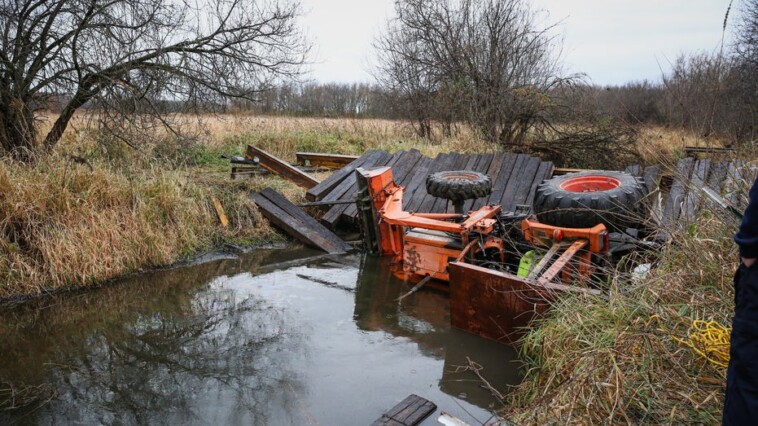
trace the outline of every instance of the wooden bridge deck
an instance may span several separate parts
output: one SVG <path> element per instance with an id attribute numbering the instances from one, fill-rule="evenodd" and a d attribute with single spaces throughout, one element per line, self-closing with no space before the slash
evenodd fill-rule
<path id="1" fill-rule="evenodd" d="M 688 157 L 679 160 L 673 174 L 661 176 L 661 166 L 657 165 L 642 168 L 638 166 L 628 166 L 626 172 L 643 178 L 650 192 L 652 213 L 652 219 L 666 231 L 678 227 L 687 227 L 696 220 L 701 210 L 710 203 L 700 188 L 709 187 L 737 209 L 742 211 L 747 206 L 749 189 L 756 176 L 756 169 L 748 167 L 742 160 L 717 162 L 710 159 L 697 159 Z"/>
<path id="2" fill-rule="evenodd" d="M 485 199 L 469 200 L 464 204 L 464 210 L 475 210 L 486 204 L 501 205 L 504 213 L 514 211 L 518 205 L 532 206 L 538 184 L 556 174 L 582 170 L 554 168 L 552 163 L 528 155 L 502 152 L 482 154 L 441 153 L 434 158 L 424 156 L 416 149 L 394 153 L 370 149 L 360 157 L 338 156 L 337 161 L 340 165 L 352 160 L 320 183 L 290 165 L 279 165 L 281 160 L 274 158 L 270 166 L 274 172 L 307 188 L 306 198 L 314 205 L 328 206 L 321 222 L 333 230 L 340 224 L 357 224 L 357 208 L 353 202 L 357 188 L 355 174 L 356 168 L 392 167 L 395 181 L 405 187 L 404 210 L 437 213 L 452 212 L 453 208 L 449 201 L 428 195 L 425 186 L 426 177 L 431 173 L 448 170 L 474 170 L 489 175 L 493 183 L 493 193 Z M 648 189 L 652 221 L 666 234 L 668 229 L 687 227 L 694 222 L 703 208 L 711 203 L 700 188 L 709 188 L 738 210 L 744 210 L 748 200 L 747 191 L 754 180 L 758 168 L 742 160 L 720 161 L 688 157 L 671 166 L 654 165 L 646 167 L 631 165 L 624 171 L 642 177 Z M 310 161 L 332 160 L 333 154 L 299 153 Z M 249 145 L 247 153 L 267 161 L 269 154 Z"/>
<path id="3" fill-rule="evenodd" d="M 504 153 L 472 154 L 442 153 L 433 158 L 423 156 L 418 150 L 412 149 L 391 154 L 383 151 L 372 150 L 359 157 L 317 185 L 308 190 L 305 197 L 311 201 L 330 201 L 341 202 L 353 200 L 357 188 L 354 173 L 358 167 L 367 168 L 386 166 L 392 166 L 395 182 L 405 187 L 404 202 L 404 209 L 411 211 L 439 213 L 453 211 L 453 206 L 445 200 L 427 194 L 425 184 L 426 177 L 433 172 L 452 170 L 473 170 L 489 175 L 493 181 L 493 192 L 488 199 L 470 200 L 464 205 L 464 209 L 476 209 L 485 204 L 501 205 L 504 212 L 512 211 L 520 204 L 531 205 L 537 187 L 543 180 L 552 177 L 553 164 L 525 154 Z M 357 220 L 357 210 L 355 204 L 334 204 L 322 217 L 322 223 L 333 229 L 340 223 L 355 224 Z"/>

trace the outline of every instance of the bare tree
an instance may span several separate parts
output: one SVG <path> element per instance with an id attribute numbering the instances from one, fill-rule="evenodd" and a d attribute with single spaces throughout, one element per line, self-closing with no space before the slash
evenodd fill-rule
<path id="1" fill-rule="evenodd" d="M 99 111 L 117 111 L 120 118 L 133 114 L 164 112 L 170 104 L 196 105 L 223 104 L 228 98 L 251 98 L 275 78 L 296 75 L 308 49 L 295 24 L 299 8 L 297 3 L 270 1 L 240 0 L 0 0 L 0 145 L 18 159 L 28 159 L 36 153 L 49 151 L 57 144 L 75 112 L 84 107 L 97 107 Z M 65 102 L 60 115 L 40 143 L 35 113 L 45 106 L 46 99 L 54 95 Z"/>
<path id="2" fill-rule="evenodd" d="M 744 0 L 742 7 L 742 18 L 737 28 L 736 43 L 734 49 L 736 78 L 738 82 L 735 93 L 740 99 L 739 107 L 741 114 L 742 129 L 740 136 L 746 140 L 754 140 L 758 134 L 758 0 Z"/>
<path id="3" fill-rule="evenodd" d="M 758 0 L 744 0 L 742 7 L 742 19 L 738 25 L 736 37 L 735 52 L 737 57 L 746 64 L 750 66 L 755 70 L 758 70 Z"/>
<path id="4" fill-rule="evenodd" d="M 410 119 L 418 135 L 422 137 L 430 137 L 434 115 L 435 93 L 440 85 L 440 72 L 436 69 L 433 60 L 425 49 L 424 43 L 400 21 L 390 23 L 384 34 L 377 39 L 374 45 L 378 52 L 379 58 L 379 69 L 376 77 L 384 90 L 395 95 L 402 103 L 399 107 L 402 115 Z M 397 2 L 396 7 L 401 7 L 401 3 Z"/>
<path id="5" fill-rule="evenodd" d="M 542 28 L 537 25 L 537 17 L 525 0 L 398 0 L 396 4 L 397 18 L 389 24 L 389 30 L 375 43 L 380 53 L 379 78 L 385 86 L 405 92 L 410 103 L 414 105 L 414 99 L 432 118 L 439 118 L 441 111 L 465 119 L 487 139 L 503 145 L 520 144 L 531 127 L 544 121 L 552 102 L 549 92 L 557 86 L 573 79 L 562 77 L 558 60 L 556 39 L 550 33 L 552 27 Z M 428 99 L 444 92 L 444 108 Z M 455 112 L 451 114 L 451 102 Z"/>

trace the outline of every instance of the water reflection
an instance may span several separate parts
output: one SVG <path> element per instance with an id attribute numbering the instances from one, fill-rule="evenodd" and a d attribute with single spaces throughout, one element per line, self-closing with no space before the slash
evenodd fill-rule
<path id="1" fill-rule="evenodd" d="M 383 260 L 358 256 L 338 258 L 324 256 L 305 250 L 256 251 L 237 259 L 224 259 L 140 276 L 96 291 L 47 299 L 5 310 L 0 316 L 0 352 L 5 362 L 0 367 L 0 388 L 30 389 L 38 394 L 36 400 L 16 401 L 20 408 L 2 411 L 0 422 L 81 423 L 365 424 L 412 392 L 419 393 L 449 411 L 463 415 L 468 411 L 486 419 L 487 412 L 476 407 L 490 407 L 494 400 L 489 392 L 481 388 L 473 375 L 455 371 L 470 358 L 483 365 L 490 381 L 501 384 L 518 382 L 512 349 L 450 329 L 446 295 L 430 291 L 420 291 L 397 303 L 397 298 L 408 288 L 395 281 Z M 442 398 L 439 390 L 456 398 Z"/>
<path id="2" fill-rule="evenodd" d="M 410 289 L 410 285 L 402 285 L 391 272 L 391 266 L 387 258 L 363 257 L 354 316 L 359 327 L 366 330 L 385 330 L 396 336 L 408 337 L 418 344 L 419 348 L 425 355 L 444 359 L 444 365 L 439 382 L 440 389 L 450 395 L 456 396 L 483 408 L 496 408 L 491 391 L 482 386 L 481 380 L 468 369 L 473 365 L 479 365 L 488 381 L 497 385 L 499 392 L 506 393 L 509 387 L 519 384 L 521 378 L 515 350 L 502 344 L 486 340 L 458 330 L 451 329 L 449 315 L 449 300 L 444 292 L 429 289 L 411 294 L 400 302 L 396 300 Z"/>

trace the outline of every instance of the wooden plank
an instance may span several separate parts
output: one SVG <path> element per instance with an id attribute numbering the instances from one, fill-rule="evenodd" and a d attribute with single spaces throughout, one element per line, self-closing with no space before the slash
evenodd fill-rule
<path id="1" fill-rule="evenodd" d="M 661 172 L 661 165 L 653 165 L 645 168 L 643 174 L 643 179 L 647 188 L 648 192 L 651 192 L 658 189 Z"/>
<path id="2" fill-rule="evenodd" d="M 436 405 L 430 401 L 416 395 L 412 394 L 386 412 L 378 419 L 372 423 L 372 426 L 414 426 L 422 422 L 423 420 L 437 409 Z"/>
<path id="3" fill-rule="evenodd" d="M 260 166 L 286 179 L 291 181 L 304 188 L 310 189 L 321 183 L 317 179 L 291 165 L 286 162 L 259 148 L 252 145 L 248 145 L 246 155 L 249 157 L 258 157 Z"/>
<path id="4" fill-rule="evenodd" d="M 487 204 L 500 204 L 500 200 L 503 196 L 503 193 L 513 170 L 513 166 L 515 165 L 518 158 L 518 154 L 509 153 L 504 154 L 503 159 L 496 170 L 490 167 L 490 170 L 494 170 L 492 177 L 492 193 L 487 200 Z M 492 162 L 497 166 L 495 161 Z"/>
<path id="5" fill-rule="evenodd" d="M 745 177 L 744 178 L 743 163 L 741 160 L 735 160 L 729 164 L 726 178 L 724 184 L 724 198 L 733 206 L 741 210 L 745 208 L 745 195 L 743 190 Z"/>
<path id="6" fill-rule="evenodd" d="M 736 152 L 734 148 L 714 147 L 705 147 L 689 146 L 685 146 L 683 150 L 685 156 L 688 157 L 692 156 L 697 153 L 720 154 L 731 154 Z"/>
<path id="7" fill-rule="evenodd" d="M 357 167 L 362 167 L 366 162 L 371 160 L 374 156 L 378 155 L 379 151 L 373 150 L 369 150 L 360 157 L 334 173 L 319 184 L 307 191 L 305 196 L 308 201 L 317 201 L 321 200 L 343 180 L 352 174 Z"/>
<path id="8" fill-rule="evenodd" d="M 552 162 L 541 162 L 529 191 L 528 195 L 526 199 L 523 204 L 530 206 L 530 209 L 533 204 L 536 193 L 537 187 L 545 180 L 551 177 L 554 166 Z"/>
<path id="9" fill-rule="evenodd" d="M 711 163 L 710 159 L 696 160 L 693 170 L 685 199 L 683 203 L 681 218 L 687 224 L 694 222 L 700 209 L 702 197 L 702 191 L 699 189 L 706 186 L 707 178 Z"/>
<path id="10" fill-rule="evenodd" d="M 487 170 L 489 170 L 490 164 L 495 156 L 495 154 L 479 154 L 479 159 L 474 166 L 474 171 L 482 174 L 487 175 Z M 481 206 L 482 202 L 483 204 L 489 196 L 471 200 L 467 200 L 463 205 L 463 212 L 474 210 L 474 206 L 478 200 Z M 490 182 L 494 182 L 491 175 L 490 178 Z"/>
<path id="11" fill-rule="evenodd" d="M 354 173 L 351 173 L 343 179 L 327 194 L 323 196 L 322 201 L 331 201 L 344 199 L 350 187 L 355 185 L 355 178 Z M 368 168 L 373 167 L 378 163 L 381 163 L 392 157 L 391 154 L 383 151 L 377 151 L 375 154 L 366 159 L 360 167 Z"/>
<path id="12" fill-rule="evenodd" d="M 728 162 L 722 161 L 711 165 L 711 170 L 707 182 L 707 186 L 712 189 L 718 194 L 721 194 L 723 184 L 727 174 L 728 168 Z"/>
<path id="13" fill-rule="evenodd" d="M 403 187 L 407 186 L 415 171 L 417 165 L 423 156 L 419 150 L 411 149 L 408 153 L 399 160 L 393 167 L 393 179 L 396 184 Z"/>
<path id="14" fill-rule="evenodd" d="M 503 206 L 503 200 L 507 197 L 512 197 L 515 190 L 515 185 L 511 187 L 511 182 L 517 181 L 526 162 L 527 156 L 523 154 L 517 154 L 514 162 L 510 164 L 510 170 L 503 170 L 504 174 L 500 184 L 501 189 L 497 194 L 497 198 L 490 197 L 490 203 L 499 206 Z"/>
<path id="15" fill-rule="evenodd" d="M 300 165 L 308 165 L 312 167 L 320 167 L 336 169 L 342 168 L 355 160 L 359 158 L 359 156 L 351 155 L 345 155 L 325 153 L 303 152 L 296 152 L 296 162 Z"/>
<path id="16" fill-rule="evenodd" d="M 505 152 L 499 152 L 494 154 L 492 159 L 489 164 L 486 173 L 491 178 L 493 185 L 493 193 L 496 189 L 496 182 L 506 156 Z M 476 210 L 480 208 L 484 205 L 489 201 L 489 197 L 485 197 L 474 202 L 471 209 Z"/>
<path id="17" fill-rule="evenodd" d="M 690 157 L 679 160 L 677 166 L 677 173 L 672 184 L 669 194 L 664 203 L 662 222 L 663 227 L 669 227 L 675 224 L 678 220 L 680 215 L 682 204 L 686 195 L 686 190 L 694 164 L 694 159 Z"/>
<path id="18" fill-rule="evenodd" d="M 398 155 L 397 159 L 394 159 L 391 166 L 393 173 L 393 181 L 397 184 L 402 186 L 406 180 L 408 174 L 422 156 L 422 154 L 417 149 L 412 149 L 407 152 Z M 357 217 L 357 206 L 353 203 L 352 205 L 348 205 L 342 214 L 342 220 L 345 220 L 349 223 L 354 224 Z"/>
<path id="19" fill-rule="evenodd" d="M 510 179 L 503 198 L 501 202 L 503 212 L 507 212 L 514 211 L 516 206 L 524 203 L 541 162 L 540 158 L 526 156 L 522 170 L 518 170 L 518 179 Z M 513 191 L 509 192 L 511 187 L 513 187 Z"/>
<path id="20" fill-rule="evenodd" d="M 405 188 L 403 200 L 405 210 L 411 211 L 411 205 L 425 194 L 426 189 L 425 186 L 426 178 L 429 174 L 429 170 L 435 160 L 424 156 L 419 161 L 412 176 L 410 178 Z"/>
<path id="21" fill-rule="evenodd" d="M 352 249 L 351 245 L 327 229 L 316 220 L 300 208 L 296 206 L 279 193 L 270 188 L 266 188 L 260 193 L 265 197 L 299 221 L 308 227 L 315 230 L 326 239 L 330 241 L 334 246 L 342 251 L 346 252 Z"/>
<path id="22" fill-rule="evenodd" d="M 250 176 L 257 175 L 266 175 L 270 173 L 269 171 L 260 167 L 256 166 L 233 166 L 231 168 L 230 177 L 233 181 L 238 176 L 242 175 L 242 176 L 246 175 Z"/>
<path id="23" fill-rule="evenodd" d="M 637 164 L 633 165 L 631 165 L 627 167 L 624 171 L 624 172 L 636 177 L 641 177 L 643 171 L 641 166 Z"/>
<path id="24" fill-rule="evenodd" d="M 334 206 L 325 213 L 321 220 L 321 222 L 331 229 L 335 228 L 348 206 L 354 205 L 352 204 L 343 204 Z M 341 192 L 339 200 L 352 200 L 357 189 L 357 183 L 353 174 L 342 182 L 339 187 Z M 402 151 L 393 155 L 383 151 L 380 151 L 381 154 L 372 164 L 366 163 L 366 168 L 384 166 L 389 164 L 394 159 L 405 151 Z"/>
<path id="25" fill-rule="evenodd" d="M 310 228 L 287 212 L 259 193 L 255 193 L 250 196 L 260 209 L 263 215 L 274 224 L 302 242 L 308 245 L 317 247 L 331 254 L 342 253 L 344 251 L 337 247 L 316 229 Z"/>
<path id="26" fill-rule="evenodd" d="M 211 199 L 218 217 L 220 223 L 225 229 L 229 224 L 229 220 L 220 202 L 216 197 L 212 197 Z"/>

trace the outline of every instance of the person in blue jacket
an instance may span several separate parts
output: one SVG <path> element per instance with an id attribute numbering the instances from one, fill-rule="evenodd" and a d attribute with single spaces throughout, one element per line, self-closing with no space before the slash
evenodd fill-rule
<path id="1" fill-rule="evenodd" d="M 758 178 L 749 191 L 750 200 L 739 229 L 734 239 L 738 246 L 741 262 L 734 278 L 735 308 L 730 343 L 730 360 L 727 371 L 727 383 L 723 415 L 723 425 L 758 425 L 758 266 L 755 261 L 758 256 Z"/>

